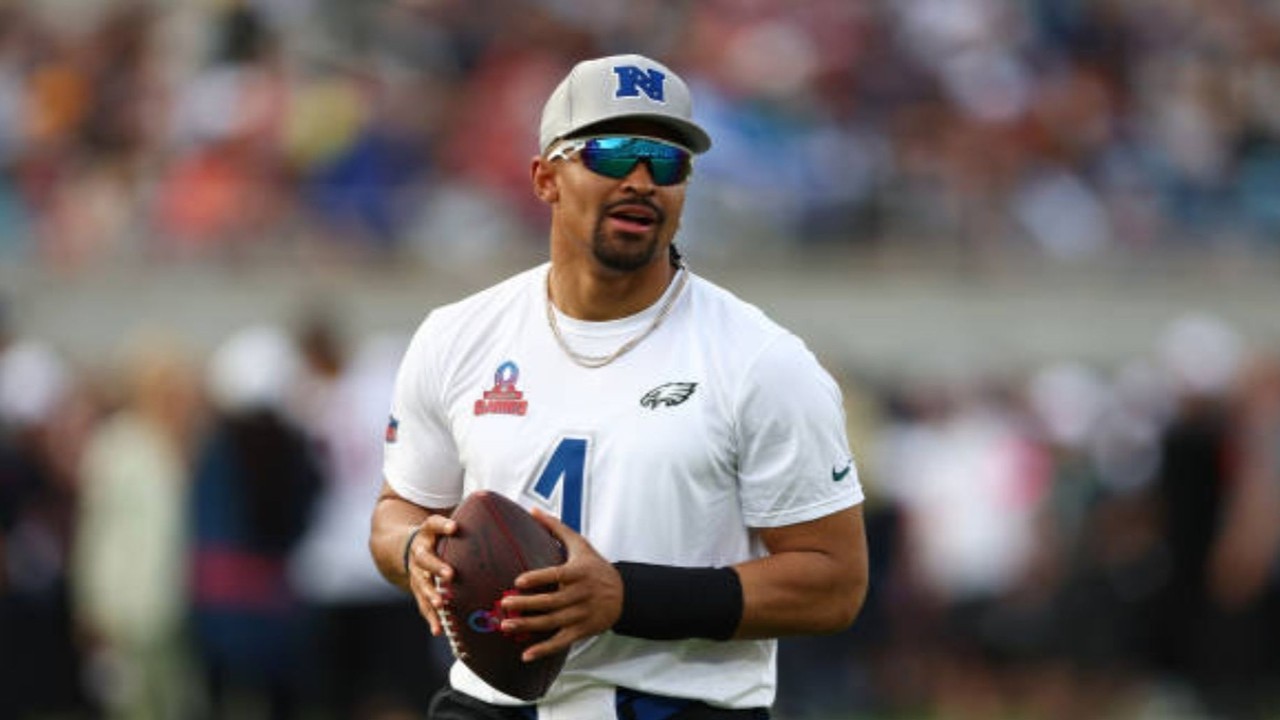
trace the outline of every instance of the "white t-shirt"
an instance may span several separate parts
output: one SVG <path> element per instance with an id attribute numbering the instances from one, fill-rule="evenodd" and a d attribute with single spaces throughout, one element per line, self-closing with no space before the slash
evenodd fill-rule
<path id="1" fill-rule="evenodd" d="M 546 263 L 470 297 L 431 312 L 413 338 L 398 374 L 384 463 L 385 479 L 400 496 L 429 508 L 451 508 L 476 489 L 497 490 L 527 507 L 542 506 L 582 533 L 606 559 L 692 567 L 729 565 L 767 554 L 750 529 L 783 526 L 813 520 L 858 504 L 864 498 L 848 445 L 840 389 L 800 340 L 730 293 L 694 275 L 659 327 L 629 352 L 604 367 L 589 369 L 575 364 L 557 344 L 546 317 Z M 776 641 L 650 641 L 607 633 L 577 644 L 547 698 L 552 701 L 593 685 L 623 686 L 660 695 L 694 698 L 723 707 L 770 706 L 775 690 Z M 606 355 L 648 327 L 666 296 L 645 311 L 613 322 L 585 322 L 557 315 L 562 334 L 575 352 Z M 490 688 L 458 662 L 451 673 L 453 687 L 491 703 L 518 703 Z"/>

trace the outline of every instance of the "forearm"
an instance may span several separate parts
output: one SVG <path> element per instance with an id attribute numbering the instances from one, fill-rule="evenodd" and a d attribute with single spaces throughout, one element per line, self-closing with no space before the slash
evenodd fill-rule
<path id="1" fill-rule="evenodd" d="M 613 630 L 621 634 L 656 640 L 703 638 L 716 640 L 751 639 L 834 632 L 850 626 L 860 609 L 866 592 L 862 576 L 822 552 L 793 550 L 729 567 L 680 567 L 623 562 L 615 564 L 623 582 L 623 604 L 621 616 Z"/>
<path id="2" fill-rule="evenodd" d="M 618 565 L 623 571 L 623 616 L 616 631 L 633 636 L 659 640 L 689 637 L 749 639 L 836 632 L 850 626 L 861 609 L 867 589 L 867 551 L 860 507 L 854 507 L 806 523 L 758 530 L 770 555 L 725 568 L 679 568 L 643 565 L 638 571 Z"/>
<path id="3" fill-rule="evenodd" d="M 758 531 L 770 556 L 731 567 L 679 567 L 631 562 L 608 562 L 582 537 L 546 513 L 535 509 L 535 514 L 569 550 L 565 565 L 528 571 L 516 579 L 517 589 L 556 588 L 552 591 L 510 595 L 501 601 L 509 616 L 502 623 L 503 632 L 554 633 L 552 638 L 525 651 L 528 660 L 562 650 L 573 642 L 608 630 L 630 637 L 661 641 L 695 638 L 722 640 L 833 632 L 848 627 L 861 607 L 866 591 L 867 562 L 860 508 L 854 507 L 809 522 Z"/>
<path id="4" fill-rule="evenodd" d="M 408 578 L 405 570 L 404 555 L 407 542 L 414 531 L 434 512 L 399 497 L 385 485 L 373 511 L 369 542 L 370 552 L 379 571 L 388 581 L 405 590 L 409 589 Z"/>
<path id="5" fill-rule="evenodd" d="M 743 617 L 735 636 L 742 639 L 837 632 L 846 628 L 854 621 L 864 602 L 868 584 L 868 560 L 862 509 L 860 505 L 808 522 L 784 527 L 759 529 L 759 534 L 769 552 L 767 556 L 735 565 L 744 590 Z"/>
<path id="6" fill-rule="evenodd" d="M 734 635 L 734 639 L 750 639 L 837 632 L 851 625 L 860 611 L 865 598 L 867 587 L 865 572 L 852 571 L 839 559 L 817 551 L 787 551 L 734 566 L 743 588 L 743 611 L 741 621 Z"/>
<path id="7" fill-rule="evenodd" d="M 868 562 L 862 509 L 860 505 L 809 522 L 783 527 L 759 529 L 759 533 L 770 555 L 736 565 L 743 588 L 743 617 L 735 637 L 740 639 L 837 632 L 849 626 L 860 612 L 867 590 Z"/>

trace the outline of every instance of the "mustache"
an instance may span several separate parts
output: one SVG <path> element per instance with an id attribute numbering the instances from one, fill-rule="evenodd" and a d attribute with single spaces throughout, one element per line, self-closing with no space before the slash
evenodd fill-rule
<path id="1" fill-rule="evenodd" d="M 666 213 L 649 199 L 644 197 L 636 197 L 616 201 L 609 203 L 603 207 L 603 214 L 607 215 L 620 208 L 641 206 L 651 210 L 655 216 L 655 224 L 661 224 L 665 222 L 666 218 Z"/>

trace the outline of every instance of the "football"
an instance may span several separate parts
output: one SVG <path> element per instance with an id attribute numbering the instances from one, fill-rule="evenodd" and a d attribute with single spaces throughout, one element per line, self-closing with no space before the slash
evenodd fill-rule
<path id="1" fill-rule="evenodd" d="M 501 598 L 518 592 L 513 585 L 516 577 L 526 571 L 564 563 L 566 555 L 561 543 L 524 508 L 499 493 L 479 490 L 466 497 L 451 515 L 458 527 L 453 535 L 439 537 L 435 553 L 455 570 L 452 581 L 446 584 L 436 581 L 446 599 L 441 619 L 455 657 L 495 689 L 522 700 L 534 700 L 545 694 L 563 666 L 567 651 L 526 663 L 521 659 L 522 651 L 550 634 L 512 634 L 501 631 L 500 622 L 508 616 L 500 606 Z"/>

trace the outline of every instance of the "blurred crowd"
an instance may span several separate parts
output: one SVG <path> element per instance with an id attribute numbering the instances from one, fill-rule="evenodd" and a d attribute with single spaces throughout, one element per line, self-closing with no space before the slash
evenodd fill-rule
<path id="1" fill-rule="evenodd" d="M 388 255 L 427 262 L 480 261 L 508 247 L 541 243 L 543 214 L 527 186 L 541 101 L 573 61 L 598 53 L 638 51 L 666 60 L 692 82 L 698 115 L 717 145 L 698 165 L 685 235 L 695 251 L 720 252 L 759 244 L 918 245 L 951 248 L 979 257 L 1024 251 L 1066 261 L 1106 253 L 1273 248 L 1280 224 L 1280 8 L 1263 0 L 815 0 L 801 4 L 738 0 L 660 2 L 545 0 L 209 0 L 10 0 L 0 4 L 0 253 L 69 271 L 108 263 L 179 259 L 223 261 L 257 253 L 361 259 Z"/>
<path id="2" fill-rule="evenodd" d="M 1280 355 L 1252 346 L 1216 317 L 1190 314 L 1171 325 L 1151 353 L 1114 368 L 1064 362 L 1002 376 L 904 377 L 836 367 L 847 397 L 850 434 L 868 494 L 866 516 L 872 556 L 872 592 L 853 629 L 833 636 L 783 640 L 777 715 L 781 720 L 848 720 L 852 717 L 1262 719 L 1280 710 Z M 334 311 L 302 313 L 293 328 L 257 324 L 234 331 L 203 361 L 186 354 L 174 339 L 139 337 L 89 366 L 69 360 L 34 335 L 0 341 L 0 717 L 28 720 L 93 718 L 351 718 L 365 720 L 422 717 L 429 694 L 446 677 L 448 646 L 431 638 L 411 602 L 378 577 L 366 550 L 368 519 L 379 485 L 382 439 L 393 378 L 405 337 L 352 335 Z"/>
<path id="3" fill-rule="evenodd" d="M 846 377 L 852 443 L 869 488 L 867 515 L 873 566 L 869 606 L 851 632 L 838 637 L 787 641 L 783 646 L 781 707 L 802 717 L 1076 718 L 1210 719 L 1273 718 L 1280 709 L 1280 353 L 1253 346 L 1218 317 L 1193 312 L 1170 322 L 1149 354 L 1106 368 L 1065 361 L 1004 375 L 922 379 L 851 373 Z"/>
<path id="4" fill-rule="evenodd" d="M 258 324 L 235 331 L 203 362 L 190 357 L 173 337 L 137 337 L 90 368 L 78 367 L 38 338 L 0 340 L 0 718 L 408 718 L 423 717 L 431 692 L 442 683 L 449 649 L 433 641 L 411 600 L 379 577 L 367 552 L 368 522 L 380 484 L 382 436 L 396 366 L 405 342 L 381 335 L 349 343 L 331 314 L 316 311 L 290 329 Z"/>

